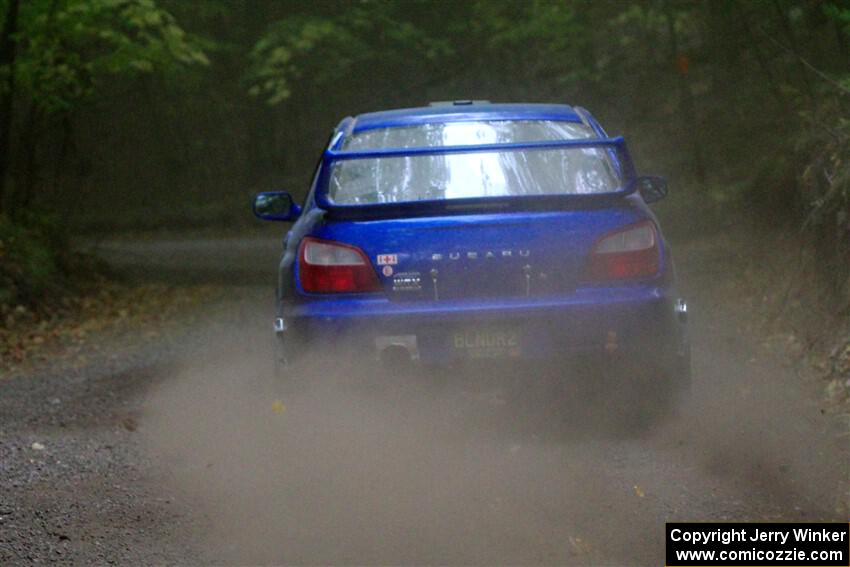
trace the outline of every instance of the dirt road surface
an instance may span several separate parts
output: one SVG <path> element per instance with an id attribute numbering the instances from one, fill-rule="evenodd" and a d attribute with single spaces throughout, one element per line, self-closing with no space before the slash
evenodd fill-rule
<path id="1" fill-rule="evenodd" d="M 268 378 L 276 240 L 225 239 L 187 241 L 111 242 L 99 252 L 120 269 L 139 277 L 177 281 L 215 281 L 226 286 L 225 300 L 209 306 L 178 344 L 156 345 L 73 371 L 58 364 L 0 385 L 0 564 L 56 560 L 105 563 L 490 564 L 662 565 L 665 520 L 847 520 L 848 428 L 841 416 L 823 409 L 816 380 L 760 347 L 760 337 L 747 335 L 737 297 L 726 284 L 738 261 L 729 249 L 692 242 L 678 247 L 679 266 L 691 310 L 695 378 L 693 397 L 676 418 L 644 434 L 616 429 L 579 402 L 531 395 L 514 398 L 502 382 L 444 376 L 438 383 L 409 381 L 367 387 L 352 364 L 329 361 L 310 371 L 323 379 L 300 397 L 283 397 Z M 521 379 L 533 381 L 540 377 L 531 371 Z"/>

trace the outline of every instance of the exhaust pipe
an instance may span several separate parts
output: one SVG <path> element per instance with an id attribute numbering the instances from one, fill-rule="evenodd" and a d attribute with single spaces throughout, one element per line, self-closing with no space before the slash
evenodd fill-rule
<path id="1" fill-rule="evenodd" d="M 680 323 L 686 323 L 688 319 L 688 308 L 687 304 L 685 300 L 680 298 L 677 301 L 675 305 L 675 312 L 678 319 Z"/>
<path id="2" fill-rule="evenodd" d="M 407 349 L 401 346 L 389 346 L 380 353 L 380 360 L 382 365 L 389 370 L 398 371 L 412 366 L 412 358 Z"/>
<path id="3" fill-rule="evenodd" d="M 415 335 L 405 335 L 401 336 L 383 336 L 376 338 L 376 344 L 377 358 L 382 365 L 393 370 L 398 370 L 412 366 L 415 362 L 419 360 L 419 354 L 416 337 Z"/>

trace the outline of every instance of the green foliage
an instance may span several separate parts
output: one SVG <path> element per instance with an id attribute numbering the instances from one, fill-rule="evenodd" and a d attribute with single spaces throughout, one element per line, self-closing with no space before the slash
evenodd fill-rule
<path id="1" fill-rule="evenodd" d="M 4 217 L 0 217 L 0 304 L 33 304 L 44 300 L 49 292 L 58 290 L 65 279 L 65 264 L 68 253 L 66 235 L 57 218 L 45 215 L 38 218 L 34 217 L 22 222 L 13 223 Z"/>
<path id="2" fill-rule="evenodd" d="M 474 14 L 473 27 L 480 33 L 487 36 L 486 40 L 490 47 L 515 49 L 536 42 L 545 43 L 541 55 L 556 53 L 562 55 L 570 50 L 572 42 L 570 36 L 577 33 L 575 16 L 570 6 L 549 1 L 534 0 L 521 3 L 506 1 L 479 1 L 474 3 L 473 14 Z"/>
<path id="3" fill-rule="evenodd" d="M 798 143 L 798 152 L 807 158 L 805 166 L 800 177 L 800 188 L 806 203 L 806 214 L 804 227 L 814 234 L 822 260 L 826 264 L 828 272 L 838 287 L 849 285 L 850 269 L 847 258 L 850 253 L 850 119 L 827 109 L 822 111 L 820 115 L 810 117 L 817 127 L 807 131 Z"/>
<path id="4" fill-rule="evenodd" d="M 820 260 L 835 286 L 846 297 L 850 296 L 850 265 L 847 261 L 850 250 L 850 117 L 850 69 L 844 60 L 841 69 L 843 75 L 833 77 L 818 69 L 812 69 L 817 75 L 817 98 L 802 107 L 800 115 L 805 125 L 793 149 L 803 160 L 804 165 L 799 176 L 799 189 L 805 204 L 805 219 L 802 227 L 814 236 Z M 850 50 L 850 5 L 846 2 L 824 2 L 823 13 L 836 25 L 838 42 L 842 42 L 841 52 L 845 54 Z"/>
<path id="5" fill-rule="evenodd" d="M 341 75 L 361 58 L 370 56 L 367 46 L 334 21 L 307 17 L 281 21 L 272 26 L 265 36 L 257 42 L 251 54 L 253 65 L 248 79 L 252 84 L 249 91 L 252 96 L 265 96 L 269 104 L 277 104 L 291 96 L 291 83 L 303 76 L 303 61 L 309 57 L 333 57 L 333 72 Z M 313 81 L 320 83 L 319 77 L 312 77 Z M 327 82 L 328 76 L 321 78 Z"/>
<path id="6" fill-rule="evenodd" d="M 823 5 L 823 11 L 825 15 L 834 20 L 841 26 L 845 34 L 850 33 L 850 7 L 845 3 L 843 6 L 835 2 L 825 2 Z"/>
<path id="7" fill-rule="evenodd" d="M 289 98 L 296 82 L 302 88 L 316 88 L 341 83 L 353 73 L 363 72 L 371 65 L 386 67 L 401 65 L 413 65 L 419 60 L 433 61 L 452 53 L 449 44 L 445 39 L 429 34 L 405 18 L 405 10 L 411 3 L 394 2 L 390 0 L 372 0 L 348 4 L 335 15 L 324 17 L 297 15 L 274 22 L 256 43 L 251 53 L 251 66 L 247 74 L 250 95 L 264 97 L 268 104 L 275 105 Z"/>
<path id="8" fill-rule="evenodd" d="M 31 0 L 22 4 L 20 20 L 20 31 L 17 35 L 20 53 L 16 70 L 19 85 L 39 108 L 48 113 L 68 110 L 95 94 L 102 81 L 118 75 L 129 76 L 157 71 L 174 71 L 185 65 L 205 65 L 209 63 L 201 42 L 185 33 L 171 14 L 157 6 L 153 0 Z"/>
<path id="9" fill-rule="evenodd" d="M 583 27 L 576 13 L 581 7 L 574 8 L 571 4 L 540 0 L 520 2 L 508 0 L 478 0 L 472 4 L 472 23 L 471 30 L 477 41 L 486 46 L 489 51 L 505 54 L 502 63 L 508 62 L 519 70 L 526 69 L 538 74 L 557 74 L 561 83 L 584 76 L 592 70 L 592 66 L 580 63 L 581 54 L 590 36 L 590 31 Z"/>

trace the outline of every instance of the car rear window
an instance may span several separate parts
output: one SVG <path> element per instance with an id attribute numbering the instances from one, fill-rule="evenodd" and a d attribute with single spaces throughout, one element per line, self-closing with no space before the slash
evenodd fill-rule
<path id="1" fill-rule="evenodd" d="M 483 197 L 610 193 L 618 189 L 620 183 L 607 150 L 602 148 L 550 148 L 513 151 L 497 151 L 357 159 L 334 162 L 330 173 L 328 195 L 334 203 L 344 205 L 363 205 Z M 592 129 L 580 123 L 538 120 L 530 121 L 500 121 L 453 122 L 375 129 L 357 133 L 345 140 L 342 150 L 357 151 L 391 148 L 410 148 L 587 139 L 597 137 Z"/>
<path id="2" fill-rule="evenodd" d="M 380 128 L 355 133 L 344 141 L 342 149 L 356 151 L 391 148 L 434 147 L 453 145 L 472 145 L 496 143 L 516 143 L 594 138 L 596 134 L 591 128 L 582 123 L 541 120 L 499 120 L 491 121 L 451 122 L 424 124 L 412 126 Z"/>

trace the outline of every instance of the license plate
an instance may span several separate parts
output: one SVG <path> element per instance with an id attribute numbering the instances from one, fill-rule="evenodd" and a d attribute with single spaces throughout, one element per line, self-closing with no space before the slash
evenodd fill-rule
<path id="1" fill-rule="evenodd" d="M 463 353 L 470 358 L 512 358 L 521 356 L 521 348 L 520 333 L 516 331 L 492 329 L 473 329 L 456 331 L 452 337 L 452 343 L 455 350 Z"/>

